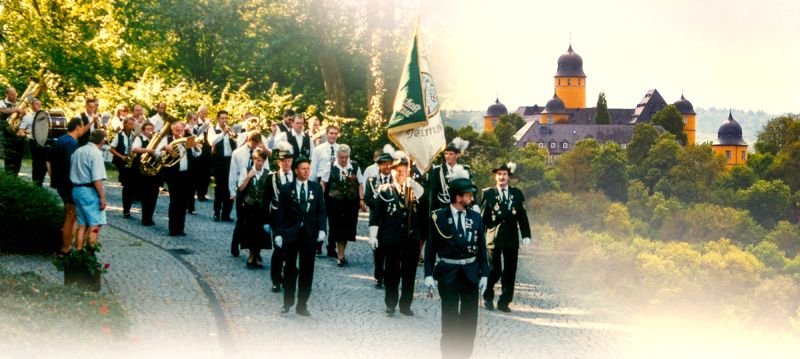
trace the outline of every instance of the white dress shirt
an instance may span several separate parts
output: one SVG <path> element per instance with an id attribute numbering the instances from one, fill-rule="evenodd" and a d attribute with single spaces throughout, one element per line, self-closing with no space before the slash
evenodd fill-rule
<path id="1" fill-rule="evenodd" d="M 154 133 L 158 133 L 163 129 L 164 123 L 162 116 L 158 113 L 155 114 L 155 115 L 149 118 L 149 120 L 154 126 Z"/>
<path id="2" fill-rule="evenodd" d="M 227 131 L 223 131 L 219 125 L 214 127 L 214 131 L 208 131 L 208 137 L 209 145 L 213 146 L 216 145 L 222 141 L 223 143 L 223 154 L 225 157 L 232 156 L 232 152 L 233 150 L 230 145 L 229 136 Z M 216 133 L 221 130 L 222 132 Z M 237 176 L 233 178 L 238 178 Z"/>
<path id="3" fill-rule="evenodd" d="M 175 150 L 180 152 L 181 156 L 181 159 L 179 163 L 179 171 L 183 172 L 188 170 L 188 155 L 184 153 L 186 150 L 186 146 L 178 146 Z M 156 153 L 159 158 L 162 154 L 163 147 L 169 144 L 168 137 L 164 136 L 156 149 Z M 197 157 L 201 155 L 201 150 L 198 150 L 192 147 L 190 152 L 193 157 Z"/>
<path id="4" fill-rule="evenodd" d="M 505 187 L 496 186 L 497 190 L 501 197 L 501 200 L 504 201 L 508 200 L 508 192 L 509 188 L 507 184 Z"/>
<path id="5" fill-rule="evenodd" d="M 27 138 L 32 139 L 33 139 L 33 122 L 35 113 L 31 112 L 26 113 L 26 115 L 22 117 L 21 123 L 19 129 L 22 129 L 27 130 L 26 133 Z"/>
<path id="6" fill-rule="evenodd" d="M 247 166 L 252 155 L 252 151 L 249 146 L 243 146 L 234 150 L 231 155 L 231 164 L 229 172 L 229 179 L 228 184 L 230 196 L 235 196 L 238 188 L 237 183 L 238 182 L 232 179 L 239 179 L 241 174 L 242 173 L 247 174 Z"/>
<path id="7" fill-rule="evenodd" d="M 331 164 L 327 164 L 325 172 L 321 174 L 321 180 L 327 183 L 331 182 L 330 181 L 331 168 Z M 348 160 L 347 166 L 343 167 L 341 166 L 338 161 L 334 162 L 333 166 L 337 167 L 340 171 L 340 173 L 346 172 L 353 169 L 352 163 Z M 360 169 L 356 172 L 357 184 L 363 184 L 365 178 L 362 173 Z"/>
<path id="8" fill-rule="evenodd" d="M 465 221 L 467 214 L 467 210 L 465 207 L 465 209 L 461 211 L 460 210 L 461 214 L 460 222 L 457 227 L 459 229 L 463 232 L 465 232 Z M 460 211 L 457 209 L 451 204 L 450 207 L 452 215 L 452 217 L 454 221 L 458 221 L 459 219 L 458 212 Z"/>
<path id="9" fill-rule="evenodd" d="M 115 148 L 119 145 L 120 137 L 121 137 L 124 145 L 124 149 L 122 155 L 128 155 L 132 149 L 132 140 L 131 140 L 134 136 L 132 132 L 128 135 L 126 135 L 123 130 L 122 132 L 118 132 L 112 141 L 110 145 L 111 148 Z"/>
<path id="10" fill-rule="evenodd" d="M 298 197 L 298 201 L 303 201 L 300 197 L 301 191 L 302 186 L 305 186 L 305 190 L 306 202 L 308 202 L 308 197 L 310 194 L 310 190 L 308 182 L 308 180 L 304 181 L 299 181 L 299 179 L 296 183 L 296 192 Z"/>
<path id="11" fill-rule="evenodd" d="M 311 161 L 310 165 L 311 169 L 310 174 L 310 179 L 315 180 L 319 177 L 326 176 L 325 171 L 329 171 L 331 160 L 335 161 L 336 155 L 340 145 L 337 143 L 331 144 L 326 142 L 317 146 L 313 149 Z M 331 155 L 331 148 L 333 148 L 333 155 Z"/>
<path id="12" fill-rule="evenodd" d="M 249 171 L 241 171 L 237 183 L 237 187 L 239 187 L 243 184 L 249 173 Z M 267 173 L 269 172 L 265 173 L 266 166 L 262 167 L 261 171 L 256 171 L 255 177 L 254 177 L 250 180 L 256 182 L 260 179 L 262 175 L 269 174 Z"/>

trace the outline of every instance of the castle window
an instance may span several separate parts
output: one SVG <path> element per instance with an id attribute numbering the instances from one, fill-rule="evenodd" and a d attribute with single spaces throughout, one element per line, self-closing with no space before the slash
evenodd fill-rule
<path id="1" fill-rule="evenodd" d="M 627 148 L 627 144 L 625 143 L 621 143 L 620 145 L 623 150 Z"/>
<path id="2" fill-rule="evenodd" d="M 562 144 L 562 148 L 564 149 L 568 149 L 569 146 L 567 142 L 563 142 Z"/>
<path id="3" fill-rule="evenodd" d="M 557 81 L 559 86 L 561 85 L 561 80 L 560 77 Z"/>
<path id="4" fill-rule="evenodd" d="M 546 116 L 547 125 L 548 124 L 553 124 L 553 120 L 551 116 L 550 115 Z"/>
<path id="5" fill-rule="evenodd" d="M 578 84 L 580 87 L 581 83 L 581 79 L 578 79 Z"/>
<path id="6" fill-rule="evenodd" d="M 544 148 L 545 146 L 544 147 L 544 142 L 540 141 L 539 143 L 538 141 L 538 147 L 540 148 Z"/>
<path id="7" fill-rule="evenodd" d="M 551 142 L 550 144 L 550 148 L 553 149 L 557 148 L 556 147 L 556 142 Z"/>
<path id="8" fill-rule="evenodd" d="M 571 79 L 567 79 L 567 86 L 571 86 Z"/>
<path id="9" fill-rule="evenodd" d="M 746 161 L 746 151 L 742 151 L 741 153 L 741 157 L 742 161 Z"/>
<path id="10" fill-rule="evenodd" d="M 725 152 L 726 158 L 729 162 L 731 159 L 731 151 L 729 150 L 726 150 Z"/>

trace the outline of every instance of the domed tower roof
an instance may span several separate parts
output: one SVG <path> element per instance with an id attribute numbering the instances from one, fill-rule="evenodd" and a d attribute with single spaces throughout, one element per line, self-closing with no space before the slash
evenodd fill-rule
<path id="1" fill-rule="evenodd" d="M 554 93 L 553 98 L 546 103 L 544 111 L 541 113 L 558 114 L 562 114 L 566 113 L 565 103 Z"/>
<path id="2" fill-rule="evenodd" d="M 508 110 L 507 109 L 503 104 L 499 102 L 499 97 L 494 104 L 490 105 L 487 109 L 485 116 L 503 116 L 508 114 Z"/>
<path id="3" fill-rule="evenodd" d="M 743 139 L 742 129 L 739 123 L 732 118 L 732 113 L 729 113 L 728 119 L 719 127 L 718 134 L 718 138 L 714 141 L 714 145 L 727 146 L 747 146 L 747 143 Z"/>
<path id="4" fill-rule="evenodd" d="M 583 64 L 581 56 L 574 52 L 570 44 L 567 52 L 561 55 L 558 60 L 558 68 L 555 77 L 576 77 L 587 78 L 582 68 Z"/>
<path id="5" fill-rule="evenodd" d="M 694 115 L 696 114 L 693 109 L 693 105 L 682 95 L 680 99 L 674 103 L 674 105 L 681 114 L 686 115 Z"/>

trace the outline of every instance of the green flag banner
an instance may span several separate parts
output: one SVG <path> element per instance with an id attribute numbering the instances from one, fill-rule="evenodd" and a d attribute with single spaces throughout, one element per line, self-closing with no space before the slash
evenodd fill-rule
<path id="1" fill-rule="evenodd" d="M 403 70 L 393 108 L 393 112 L 388 125 L 388 135 L 392 142 L 409 155 L 416 165 L 423 173 L 427 171 L 436 157 L 444 148 L 446 144 L 444 129 L 439 108 L 439 101 L 429 67 L 427 59 L 421 52 L 418 30 L 414 36 L 406 64 Z"/>

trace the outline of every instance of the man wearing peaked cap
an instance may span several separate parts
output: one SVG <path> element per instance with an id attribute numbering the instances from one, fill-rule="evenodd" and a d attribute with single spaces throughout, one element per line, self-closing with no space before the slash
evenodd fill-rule
<path id="1" fill-rule="evenodd" d="M 375 210 L 379 192 L 379 188 L 384 185 L 393 183 L 392 168 L 392 164 L 394 161 L 392 154 L 395 150 L 391 145 L 387 144 L 376 158 L 375 164 L 378 169 L 378 173 L 367 178 L 364 195 L 365 204 L 371 211 Z M 383 248 L 379 246 L 373 250 L 375 287 L 378 289 L 383 289 L 385 266 L 385 252 Z"/>
<path id="2" fill-rule="evenodd" d="M 482 190 L 481 215 L 486 231 L 486 239 L 491 270 L 486 290 L 482 293 L 485 307 L 490 310 L 494 310 L 494 285 L 501 280 L 502 292 L 497 304 L 499 311 L 510 312 L 509 305 L 513 298 L 515 278 L 521 237 L 523 245 L 530 244 L 531 231 L 525 207 L 525 199 L 523 194 L 519 189 L 509 185 L 509 179 L 516 168 L 516 163 L 509 162 L 501 164 L 493 169 L 496 185 Z"/>
<path id="3" fill-rule="evenodd" d="M 292 182 L 294 178 L 293 169 L 293 151 L 292 147 L 286 140 L 286 134 L 282 132 L 276 135 L 276 144 L 273 150 L 272 156 L 278 166 L 277 170 L 269 174 L 265 191 L 265 203 L 269 203 L 268 210 L 268 222 L 272 230 L 278 227 L 277 220 L 279 205 L 279 190 L 282 185 Z M 273 284 L 272 288 L 272 292 L 276 293 L 280 292 L 283 284 L 283 277 L 282 273 L 284 265 L 283 250 L 273 244 L 273 252 L 271 258 L 270 276 Z"/>
<path id="4" fill-rule="evenodd" d="M 484 232 L 480 214 L 470 209 L 476 188 L 469 178 L 468 173 L 462 169 L 455 169 L 452 174 L 448 189 L 450 201 L 448 207 L 437 209 L 431 215 L 431 235 L 425 246 L 425 284 L 432 293 L 434 285 L 434 279 L 438 281 L 438 289 L 442 303 L 442 335 L 440 343 L 443 358 L 468 358 L 472 353 L 477 325 L 479 293 L 483 292 L 487 284 L 489 272 Z"/>

